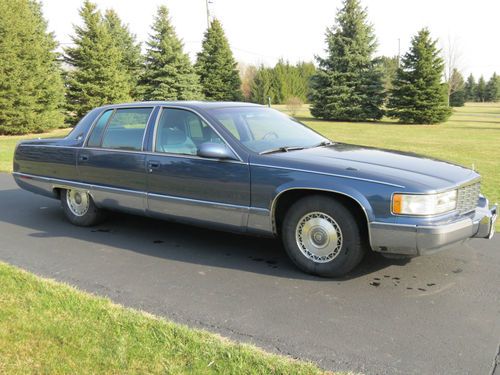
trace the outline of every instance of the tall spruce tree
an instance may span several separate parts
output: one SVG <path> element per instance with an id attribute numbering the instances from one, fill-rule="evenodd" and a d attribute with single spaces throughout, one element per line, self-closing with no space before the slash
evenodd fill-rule
<path id="1" fill-rule="evenodd" d="M 464 106 L 466 94 L 465 93 L 465 86 L 464 79 L 461 73 L 457 69 L 453 69 L 450 81 L 454 83 L 454 91 L 450 93 L 450 98 L 449 102 L 451 107 L 460 107 Z"/>
<path id="2" fill-rule="evenodd" d="M 343 5 L 337 14 L 335 25 L 326 31 L 327 53 L 327 58 L 318 58 L 319 66 L 316 75 L 312 77 L 311 104 L 311 112 L 313 116 L 326 119 L 356 121 L 380 119 L 383 115 L 384 91 L 382 80 L 382 74 L 372 57 L 376 48 L 376 41 L 372 26 L 367 21 L 367 11 L 361 5 L 359 0 L 344 0 Z"/>
<path id="3" fill-rule="evenodd" d="M 476 97 L 476 101 L 479 102 L 484 102 L 486 97 L 486 82 L 483 76 L 481 76 L 478 81 L 476 88 L 476 93 L 475 91 Z"/>
<path id="4" fill-rule="evenodd" d="M 64 90 L 59 63 L 55 51 L 56 43 L 52 34 L 47 32 L 47 24 L 42 15 L 40 3 L 32 0 L 1 0 L 0 5 L 0 134 L 24 134 L 32 132 L 40 132 L 63 125 L 63 110 Z"/>
<path id="5" fill-rule="evenodd" d="M 143 94 L 144 100 L 194 100 L 203 98 L 197 74 L 189 59 L 188 55 L 183 52 L 183 45 L 177 36 L 169 18 L 169 12 L 166 6 L 159 6 L 152 28 L 152 33 L 147 44 L 147 49 L 145 61 L 145 69 L 141 81 L 141 87 Z"/>
<path id="6" fill-rule="evenodd" d="M 250 100 L 255 103 L 266 104 L 268 103 L 268 98 L 270 98 L 271 102 L 275 104 L 277 96 L 274 89 L 273 80 L 274 75 L 272 68 L 268 68 L 261 65 L 257 70 L 253 81 L 251 85 L 250 96 Z"/>
<path id="7" fill-rule="evenodd" d="M 383 77 L 383 83 L 385 91 L 388 92 L 392 89 L 392 84 L 396 76 L 396 73 L 398 69 L 399 61 L 399 57 L 397 56 L 390 57 L 386 56 L 381 56 L 378 60 L 378 62 L 382 71 Z"/>
<path id="8" fill-rule="evenodd" d="M 142 67 L 143 59 L 141 53 L 141 44 L 136 42 L 136 36 L 130 32 L 127 25 L 123 24 L 117 13 L 112 9 L 107 9 L 104 16 L 104 21 L 110 33 L 117 48 L 121 51 L 123 67 L 127 74 L 131 90 L 130 95 L 133 99 L 139 99 L 139 96 L 137 88 L 140 75 L 142 71 Z"/>
<path id="9" fill-rule="evenodd" d="M 500 83 L 499 78 L 496 74 L 497 73 L 493 73 L 492 77 L 490 79 L 487 83 L 485 89 L 485 101 L 490 102 L 494 102 L 498 101 L 500 92 L 499 81 Z"/>
<path id="10" fill-rule="evenodd" d="M 402 57 L 401 66 L 397 72 L 388 106 L 389 110 L 389 115 L 404 123 L 431 124 L 445 121 L 451 114 L 447 99 L 446 86 L 440 82 L 443 75 L 444 63 L 440 55 L 440 51 L 436 46 L 437 41 L 431 39 L 430 32 L 426 29 L 422 29 L 412 40 L 410 50 Z"/>
<path id="11" fill-rule="evenodd" d="M 466 101 L 476 101 L 476 91 L 477 87 L 475 79 L 473 75 L 474 74 L 470 74 L 467 79 L 464 86 L 465 100 Z"/>
<path id="12" fill-rule="evenodd" d="M 65 49 L 65 61 L 74 68 L 67 74 L 67 97 L 70 122 L 75 122 L 87 112 L 95 107 L 106 104 L 129 101 L 132 89 L 127 68 L 124 66 L 122 49 L 118 48 L 113 36 L 95 5 L 89 1 L 85 1 L 80 11 L 84 26 L 75 26 L 75 34 L 72 38 L 75 46 Z"/>
<path id="13" fill-rule="evenodd" d="M 201 52 L 198 53 L 195 67 L 199 76 L 204 96 L 208 99 L 219 101 L 235 101 L 242 100 L 241 81 L 236 63 L 221 24 L 217 19 L 214 19 L 205 33 Z"/>

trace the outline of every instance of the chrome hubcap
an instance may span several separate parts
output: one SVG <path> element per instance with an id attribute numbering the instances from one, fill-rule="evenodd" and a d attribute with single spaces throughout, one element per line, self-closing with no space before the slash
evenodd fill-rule
<path id="1" fill-rule="evenodd" d="M 89 202 L 90 202 L 88 193 L 81 191 L 72 189 L 67 191 L 66 198 L 68 206 L 70 210 L 73 214 L 77 216 L 81 216 L 85 215 L 88 211 L 89 207 Z"/>
<path id="2" fill-rule="evenodd" d="M 342 247 L 342 233 L 340 228 L 336 221 L 330 216 L 321 212 L 311 212 L 302 217 L 299 221 L 296 228 L 296 242 L 301 252 L 309 259 L 317 263 L 326 263 L 331 261 L 339 254 Z"/>

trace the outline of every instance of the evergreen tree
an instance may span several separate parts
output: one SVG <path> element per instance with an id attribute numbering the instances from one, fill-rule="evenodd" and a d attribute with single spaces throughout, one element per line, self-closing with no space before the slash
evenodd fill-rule
<path id="1" fill-rule="evenodd" d="M 465 102 L 465 85 L 463 77 L 461 73 L 456 69 L 454 69 L 451 76 L 450 81 L 454 83 L 455 89 L 450 95 L 450 107 L 459 107 L 464 106 Z"/>
<path id="2" fill-rule="evenodd" d="M 382 73 L 383 77 L 382 79 L 385 92 L 389 92 L 392 88 L 392 84 L 395 78 L 399 63 L 399 59 L 397 56 L 391 57 L 383 56 L 378 59 Z"/>
<path id="3" fill-rule="evenodd" d="M 297 64 L 297 68 L 302 81 L 303 91 L 305 92 L 305 96 L 300 98 L 303 102 L 307 102 L 311 94 L 311 78 L 316 74 L 316 69 L 315 65 L 311 62 L 301 62 Z"/>
<path id="4" fill-rule="evenodd" d="M 500 90 L 499 83 L 499 78 L 496 74 L 494 72 L 492 76 L 486 85 L 485 90 L 485 101 L 490 102 L 496 102 L 499 98 L 499 88 Z"/>
<path id="5" fill-rule="evenodd" d="M 91 109 L 106 104 L 129 101 L 132 89 L 127 69 L 123 63 L 123 54 L 109 30 L 95 4 L 85 1 L 79 13 L 83 20 L 83 26 L 75 26 L 75 34 L 72 38 L 75 46 L 65 49 L 65 61 L 73 67 L 67 75 L 67 97 L 70 122 L 75 122 Z"/>
<path id="6" fill-rule="evenodd" d="M 390 116 L 397 118 L 404 123 L 414 123 L 431 124 L 445 121 L 452 112 L 448 106 L 446 86 L 440 83 L 443 75 L 444 63 L 436 46 L 436 41 L 431 39 L 430 33 L 427 29 L 423 29 L 412 39 L 410 51 L 402 58 L 401 65 L 397 72 L 388 106 Z"/>
<path id="7" fill-rule="evenodd" d="M 202 51 L 198 53 L 195 67 L 199 75 L 203 93 L 207 99 L 218 101 L 237 101 L 242 99 L 241 82 L 238 69 L 228 42 L 220 22 L 214 18 L 205 34 L 202 44 Z"/>
<path id="8" fill-rule="evenodd" d="M 59 63 L 55 51 L 56 43 L 52 34 L 47 32 L 47 24 L 42 15 L 40 3 L 32 0 L 1 0 L 0 5 L 0 134 L 24 134 L 32 132 L 42 132 L 62 125 L 63 121 L 62 113 L 64 96 L 64 90 Z"/>
<path id="9" fill-rule="evenodd" d="M 486 84 L 485 80 L 483 76 L 481 76 L 477 83 L 476 90 L 475 95 L 476 93 L 476 101 L 479 102 L 484 102 L 486 97 Z"/>
<path id="10" fill-rule="evenodd" d="M 470 74 L 465 83 L 464 87 L 465 101 L 476 101 L 476 95 L 477 87 L 473 74 Z"/>
<path id="11" fill-rule="evenodd" d="M 240 78 L 242 83 L 241 86 L 241 90 L 245 101 L 251 101 L 251 94 L 252 86 L 254 82 L 255 76 L 257 72 L 257 67 L 253 65 L 249 65 L 242 63 L 238 63 L 238 69 L 240 73 Z"/>
<path id="12" fill-rule="evenodd" d="M 143 94 L 145 100 L 196 100 L 202 98 L 201 87 L 199 83 L 199 79 L 189 59 L 188 55 L 183 52 L 183 45 L 177 36 L 169 18 L 169 13 L 166 6 L 159 6 L 152 28 L 153 32 L 147 44 L 147 48 L 144 74 L 141 80 L 141 87 Z"/>
<path id="13" fill-rule="evenodd" d="M 273 69 L 265 67 L 261 65 L 257 70 L 253 81 L 251 87 L 251 101 L 255 103 L 266 104 L 268 103 L 268 98 L 271 98 L 271 102 L 274 104 L 277 96 L 274 91 L 273 82 L 274 73 L 273 75 Z"/>
<path id="14" fill-rule="evenodd" d="M 142 70 L 142 65 L 141 44 L 136 42 L 136 36 L 129 31 L 128 26 L 123 24 L 116 12 L 111 9 L 109 9 L 105 12 L 104 21 L 113 39 L 117 48 L 121 51 L 123 68 L 127 71 L 128 78 L 131 89 L 130 96 L 134 99 L 138 99 L 138 94 L 137 90 L 138 80 Z"/>
<path id="15" fill-rule="evenodd" d="M 343 0 L 343 6 L 337 14 L 335 25 L 326 31 L 327 52 L 328 56 L 324 58 L 318 58 L 319 68 L 312 80 L 311 101 L 311 112 L 313 116 L 326 119 L 356 121 L 380 119 L 383 115 L 384 91 L 382 81 L 382 74 L 372 58 L 376 48 L 376 42 L 372 26 L 367 23 L 367 11 L 361 7 L 359 0 Z"/>

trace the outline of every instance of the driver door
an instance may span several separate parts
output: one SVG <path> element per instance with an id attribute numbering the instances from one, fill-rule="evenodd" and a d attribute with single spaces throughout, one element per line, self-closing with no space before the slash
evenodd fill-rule
<path id="1" fill-rule="evenodd" d="M 245 230 L 247 223 L 250 200 L 250 174 L 248 165 L 238 160 L 221 160 L 197 157 L 198 146 L 205 142 L 225 142 L 203 119 L 188 109 L 170 108 L 163 108 L 156 126 L 152 152 L 147 157 L 148 186 L 147 203 L 148 213 L 153 216 L 164 217 L 190 222 L 196 222 L 218 226 L 229 227 L 234 230 Z"/>

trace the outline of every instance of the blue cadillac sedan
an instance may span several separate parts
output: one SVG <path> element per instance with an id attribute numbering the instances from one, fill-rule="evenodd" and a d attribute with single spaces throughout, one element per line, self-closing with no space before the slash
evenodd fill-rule
<path id="1" fill-rule="evenodd" d="M 497 207 L 490 208 L 488 201 L 480 192 L 480 175 L 465 167 L 412 154 L 332 142 L 296 120 L 270 108 L 246 103 L 206 102 L 141 102 L 100 107 L 89 112 L 66 138 L 21 141 L 15 151 L 13 176 L 21 188 L 61 200 L 64 212 L 71 223 L 83 226 L 95 225 L 101 221 L 108 209 L 251 234 L 280 237 L 291 260 L 303 271 L 322 276 L 336 277 L 347 273 L 357 266 L 366 252 L 371 250 L 390 256 L 414 256 L 431 253 L 474 237 L 491 238 L 494 234 Z"/>

